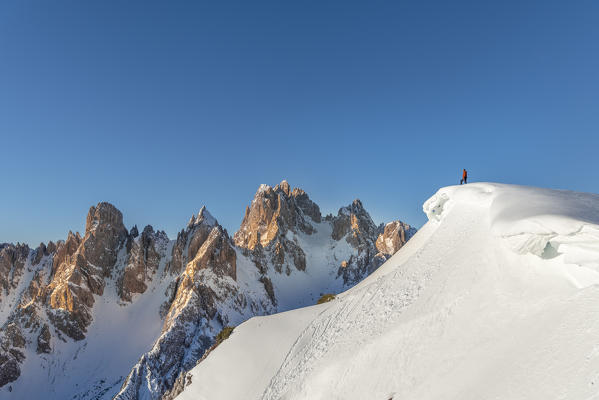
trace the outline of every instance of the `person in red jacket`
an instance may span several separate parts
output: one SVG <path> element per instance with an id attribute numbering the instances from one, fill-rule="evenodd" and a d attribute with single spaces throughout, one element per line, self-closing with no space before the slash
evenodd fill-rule
<path id="1" fill-rule="evenodd" d="M 467 182 L 467 173 L 466 169 L 463 169 L 462 180 L 461 178 L 460 185 L 464 183 L 465 185 Z"/>

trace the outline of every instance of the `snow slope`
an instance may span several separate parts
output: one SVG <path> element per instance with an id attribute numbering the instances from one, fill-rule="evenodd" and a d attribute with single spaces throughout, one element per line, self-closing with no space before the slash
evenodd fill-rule
<path id="1" fill-rule="evenodd" d="M 381 399 L 599 399 L 599 195 L 486 183 L 442 188 L 422 206 L 430 220 L 402 249 L 369 277 L 330 303 L 266 317 L 254 318 L 239 326 L 228 339 L 191 371 L 192 382 L 177 399 Z"/>

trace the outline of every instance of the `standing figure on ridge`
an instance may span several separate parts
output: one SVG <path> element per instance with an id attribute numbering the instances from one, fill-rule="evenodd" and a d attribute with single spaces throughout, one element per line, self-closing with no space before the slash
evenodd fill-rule
<path id="1" fill-rule="evenodd" d="M 467 182 L 467 173 L 466 169 L 463 169 L 462 180 L 461 178 L 460 185 L 464 183 L 465 185 Z"/>

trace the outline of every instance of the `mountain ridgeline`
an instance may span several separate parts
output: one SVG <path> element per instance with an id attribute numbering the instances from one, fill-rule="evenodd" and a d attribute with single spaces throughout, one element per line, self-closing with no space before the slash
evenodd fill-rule
<path id="1" fill-rule="evenodd" d="M 376 226 L 358 199 L 341 208 L 336 215 L 322 216 L 320 209 L 304 191 L 284 181 L 274 187 L 261 185 L 247 209 L 239 229 L 232 237 L 203 206 L 173 241 L 149 225 L 140 232 L 136 226 L 126 230 L 121 212 L 109 203 L 100 203 L 89 209 L 84 235 L 70 232 L 65 240 L 31 249 L 25 244 L 0 244 L 0 398 L 32 398 L 36 396 L 53 399 L 170 399 L 177 395 L 184 384 L 186 372 L 196 365 L 223 327 L 237 325 L 254 316 L 265 315 L 314 304 L 324 293 L 338 293 L 352 287 L 376 269 L 409 240 L 416 230 L 399 220 Z"/>

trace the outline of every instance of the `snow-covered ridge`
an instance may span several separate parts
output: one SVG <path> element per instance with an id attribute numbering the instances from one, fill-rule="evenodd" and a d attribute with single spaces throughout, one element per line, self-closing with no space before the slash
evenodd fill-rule
<path id="1" fill-rule="evenodd" d="M 423 205 L 430 220 L 404 247 L 366 279 L 331 302 L 271 316 L 251 319 L 237 328 L 232 335 L 191 372 L 191 385 L 180 395 L 180 399 L 402 399 L 590 399 L 598 398 L 599 289 L 598 252 L 599 199 L 598 195 L 499 184 L 482 183 L 442 188 Z"/>
<path id="2" fill-rule="evenodd" d="M 460 187 L 443 188 L 424 204 L 423 209 L 430 219 L 441 220 L 454 204 L 486 206 L 489 210 L 487 218 L 493 234 L 503 239 L 509 248 L 518 254 L 532 254 L 546 259 L 559 258 L 566 264 L 575 264 L 599 273 L 599 195 L 507 185 L 480 183 Z M 588 282 L 578 282 L 583 285 L 596 282 L 592 280 Z"/>

